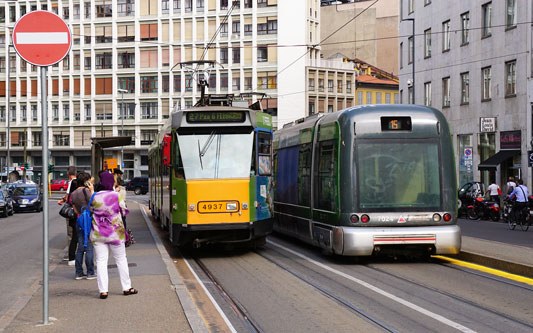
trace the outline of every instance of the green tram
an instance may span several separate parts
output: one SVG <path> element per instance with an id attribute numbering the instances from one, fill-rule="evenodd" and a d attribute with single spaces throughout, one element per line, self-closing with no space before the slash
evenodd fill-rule
<path id="1" fill-rule="evenodd" d="M 164 124 L 149 150 L 149 165 L 150 209 L 154 217 L 160 221 L 162 227 L 169 230 L 169 237 L 174 246 L 191 245 L 198 247 L 202 244 L 220 242 L 239 242 L 264 243 L 267 234 L 272 231 L 273 219 L 272 176 L 272 117 L 265 113 L 246 108 L 227 106 L 201 106 L 172 112 Z"/>
<path id="2" fill-rule="evenodd" d="M 425 256 L 433 254 L 455 254 L 461 250 L 461 229 L 456 225 L 457 213 L 456 182 L 454 152 L 448 123 L 441 112 L 433 108 L 411 105 L 363 105 L 328 114 L 311 116 L 286 125 L 274 133 L 274 205 L 275 213 L 274 230 L 297 238 L 320 247 L 332 253 L 349 256 L 366 256 L 378 254 L 414 253 Z"/>

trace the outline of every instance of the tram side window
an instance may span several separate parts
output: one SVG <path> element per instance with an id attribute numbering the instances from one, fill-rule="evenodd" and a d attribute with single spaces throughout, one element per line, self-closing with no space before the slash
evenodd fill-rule
<path id="1" fill-rule="evenodd" d="M 272 141 L 270 133 L 260 132 L 258 134 L 258 176 L 267 176 L 271 175 L 272 171 L 271 150 L 271 145 Z"/>
<path id="2" fill-rule="evenodd" d="M 311 143 L 299 145 L 298 179 L 298 204 L 300 205 L 309 207 L 310 205 L 311 162 L 312 160 L 311 147 Z"/>
<path id="3" fill-rule="evenodd" d="M 335 139 L 319 142 L 317 149 L 318 151 L 316 164 L 317 166 L 317 172 L 315 175 L 316 179 L 315 184 L 315 206 L 319 209 L 330 211 L 337 211 L 337 161 L 336 157 L 337 153 L 337 145 Z"/>
<path id="4" fill-rule="evenodd" d="M 184 179 L 185 177 L 183 162 L 180 153 L 178 141 L 176 139 L 174 147 L 174 173 L 176 178 L 180 179 Z"/>

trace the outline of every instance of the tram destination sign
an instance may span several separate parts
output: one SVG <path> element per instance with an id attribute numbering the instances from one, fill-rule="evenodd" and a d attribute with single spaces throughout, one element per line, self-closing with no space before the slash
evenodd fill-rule
<path id="1" fill-rule="evenodd" d="M 381 125 L 382 131 L 411 131 L 412 129 L 411 117 L 381 117 Z"/>
<path id="2" fill-rule="evenodd" d="M 231 123 L 241 123 L 245 121 L 246 117 L 245 112 L 241 111 L 193 111 L 186 114 L 186 119 L 188 123 L 222 123 L 226 122 Z"/>

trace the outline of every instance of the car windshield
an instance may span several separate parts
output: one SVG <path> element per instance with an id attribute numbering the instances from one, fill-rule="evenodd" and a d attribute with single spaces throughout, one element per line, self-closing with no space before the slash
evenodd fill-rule
<path id="1" fill-rule="evenodd" d="M 441 207 L 439 148 L 437 141 L 425 141 L 427 142 L 400 140 L 364 140 L 357 144 L 357 173 L 359 192 L 359 205 L 361 209 L 378 209 L 413 210 Z"/>
<path id="2" fill-rule="evenodd" d="M 251 161 L 253 145 L 253 132 L 236 134 L 232 133 L 218 133 L 215 129 L 211 132 L 206 134 L 184 135 L 177 136 L 186 179 L 208 179 L 231 178 L 250 178 Z"/>
<path id="3" fill-rule="evenodd" d="M 38 193 L 38 191 L 36 187 L 16 187 L 13 192 L 13 195 L 37 195 Z"/>

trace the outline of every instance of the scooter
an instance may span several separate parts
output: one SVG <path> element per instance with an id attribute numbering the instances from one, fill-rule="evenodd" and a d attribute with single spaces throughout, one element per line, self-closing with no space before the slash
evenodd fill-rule
<path id="1" fill-rule="evenodd" d="M 467 217 L 472 220 L 476 220 L 481 218 L 484 219 L 490 219 L 494 221 L 499 221 L 500 217 L 500 209 L 499 204 L 493 201 L 484 200 L 482 197 L 477 197 L 473 202 L 473 203 L 467 206 Z"/>

